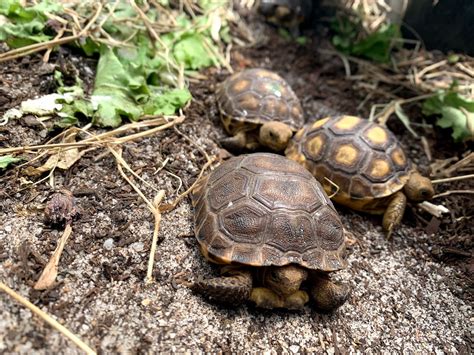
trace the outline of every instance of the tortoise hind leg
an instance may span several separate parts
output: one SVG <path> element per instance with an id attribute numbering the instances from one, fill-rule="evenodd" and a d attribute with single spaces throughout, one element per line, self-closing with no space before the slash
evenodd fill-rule
<path id="1" fill-rule="evenodd" d="M 341 285 L 337 284 L 331 281 L 327 275 L 321 274 L 315 274 L 311 280 L 310 289 L 310 294 L 314 301 L 318 309 L 324 312 L 330 312 L 336 309 L 345 303 L 350 294 L 350 288 L 347 284 Z"/>
<path id="2" fill-rule="evenodd" d="M 250 272 L 246 270 L 232 270 L 228 276 L 223 276 L 214 278 L 204 279 L 200 278 L 190 286 L 192 290 L 198 293 L 222 303 L 241 303 L 249 299 L 252 288 L 252 277 Z"/>
<path id="3" fill-rule="evenodd" d="M 407 202 L 407 198 L 403 193 L 399 191 L 399 192 L 395 193 L 388 205 L 383 217 L 383 228 L 387 233 L 387 238 L 390 237 L 394 229 L 401 221 L 404 214 Z"/>

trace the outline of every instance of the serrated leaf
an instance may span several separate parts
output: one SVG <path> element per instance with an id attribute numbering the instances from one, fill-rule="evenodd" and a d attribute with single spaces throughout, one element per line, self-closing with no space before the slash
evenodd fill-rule
<path id="1" fill-rule="evenodd" d="M 44 33 L 45 25 L 48 19 L 45 13 L 56 13 L 62 9 L 62 6 L 56 2 L 48 0 L 44 0 L 33 6 L 24 6 L 20 0 L 2 0 L 0 3 L 0 14 L 6 16 L 9 21 L 0 27 L 0 41 L 6 41 L 9 46 L 13 48 L 17 48 L 31 44 L 46 41 L 52 38 Z"/>
<path id="2" fill-rule="evenodd" d="M 436 95 L 424 101 L 422 105 L 422 112 L 426 115 L 441 115 L 436 122 L 437 125 L 443 128 L 453 128 L 452 136 L 455 141 L 460 141 L 468 139 L 473 139 L 473 133 L 472 129 L 474 120 L 474 101 L 466 98 L 454 91 L 455 89 L 455 85 L 448 91 L 439 91 Z"/>
<path id="3" fill-rule="evenodd" d="M 468 116 L 470 115 L 469 119 L 473 120 L 473 114 L 467 111 L 463 112 L 462 110 L 449 106 L 447 106 L 442 108 L 441 113 L 442 117 L 437 120 L 436 124 L 443 128 L 452 128 L 453 131 L 451 135 L 455 141 L 460 141 L 472 135 L 468 127 Z"/>
<path id="4" fill-rule="evenodd" d="M 411 126 L 409 117 L 406 114 L 398 102 L 395 105 L 395 112 L 397 116 L 404 125 L 409 132 L 415 137 L 417 138 L 419 137 L 417 133 L 415 132 Z"/>
<path id="5" fill-rule="evenodd" d="M 161 114 L 166 115 L 170 115 L 174 114 L 177 110 L 185 105 L 192 97 L 190 93 L 187 89 L 175 89 L 157 95 L 153 95 L 150 100 L 145 106 L 144 110 L 145 114 L 152 115 L 157 115 Z"/>
<path id="6" fill-rule="evenodd" d="M 3 155 L 5 156 L 0 156 L 0 169 L 4 169 L 8 167 L 9 165 L 19 161 L 23 159 L 19 158 L 16 158 L 11 155 Z"/>
<path id="7" fill-rule="evenodd" d="M 211 53 L 205 48 L 204 39 L 199 33 L 194 33 L 185 36 L 173 46 L 173 54 L 177 62 L 184 64 L 185 69 L 191 69 L 196 70 L 214 65 L 217 61 Z"/>

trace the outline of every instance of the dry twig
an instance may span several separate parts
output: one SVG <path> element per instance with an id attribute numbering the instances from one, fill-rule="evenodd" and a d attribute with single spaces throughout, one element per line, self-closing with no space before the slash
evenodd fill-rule
<path id="1" fill-rule="evenodd" d="M 6 293 L 16 301 L 26 307 L 38 316 L 52 327 L 71 340 L 71 341 L 88 355 L 96 354 L 97 353 L 74 334 L 54 319 L 48 314 L 40 309 L 29 301 L 17 293 L 2 282 L 0 280 L 0 290 Z"/>

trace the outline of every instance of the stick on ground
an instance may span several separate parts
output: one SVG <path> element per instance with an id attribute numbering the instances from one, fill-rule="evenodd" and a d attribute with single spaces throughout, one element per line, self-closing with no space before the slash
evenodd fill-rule
<path id="1" fill-rule="evenodd" d="M 51 316 L 34 305 L 28 300 L 23 297 L 10 288 L 2 282 L 0 280 L 0 290 L 6 293 L 18 302 L 29 309 L 47 323 L 68 338 L 81 349 L 87 354 L 96 354 L 96 352 L 65 327 L 54 319 Z"/>

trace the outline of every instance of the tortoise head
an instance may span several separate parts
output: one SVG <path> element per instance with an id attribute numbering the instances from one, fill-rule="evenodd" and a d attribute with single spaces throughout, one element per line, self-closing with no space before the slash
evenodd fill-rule
<path id="1" fill-rule="evenodd" d="M 404 188 L 404 192 L 409 199 L 416 202 L 420 202 L 431 199 L 434 194 L 434 190 L 433 186 L 429 178 L 423 176 L 417 172 L 413 172 L 410 177 Z"/>
<path id="2" fill-rule="evenodd" d="M 267 271 L 264 276 L 264 284 L 271 289 L 281 295 L 286 296 L 290 295 L 294 293 L 300 289 L 301 284 L 308 276 L 307 270 L 302 268 L 295 265 L 288 265 L 280 267 L 270 267 Z"/>
<path id="3" fill-rule="evenodd" d="M 261 144 L 277 152 L 283 151 L 287 146 L 293 134 L 292 129 L 287 125 L 281 122 L 273 121 L 272 122 L 268 122 L 262 125 L 259 132 L 259 140 Z"/>

